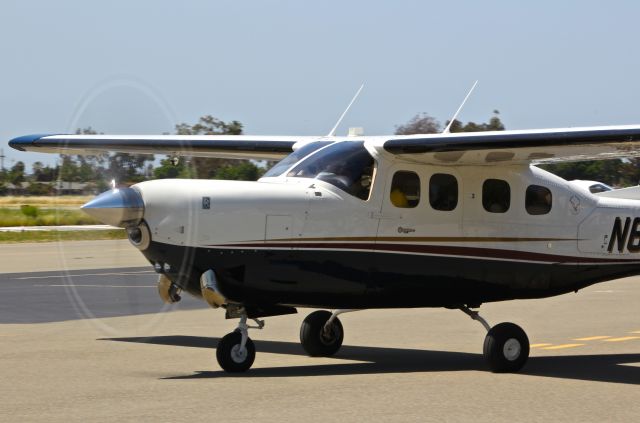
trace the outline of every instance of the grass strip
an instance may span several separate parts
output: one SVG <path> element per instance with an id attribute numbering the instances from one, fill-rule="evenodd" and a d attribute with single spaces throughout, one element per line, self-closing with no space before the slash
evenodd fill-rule
<path id="1" fill-rule="evenodd" d="M 58 206 L 80 206 L 95 197 L 91 195 L 85 196 L 73 196 L 0 196 L 0 206 L 19 206 L 25 204 L 41 207 L 47 207 L 54 208 Z"/>
<path id="2" fill-rule="evenodd" d="M 0 232 L 0 243 L 40 242 L 70 241 L 89 240 L 127 239 L 127 235 L 125 229 L 115 229 L 111 230 L 54 231 L 36 231 L 14 232 Z"/>
<path id="3" fill-rule="evenodd" d="M 32 215 L 25 215 L 21 209 L 5 208 L 0 208 L 0 227 L 27 226 L 43 226 L 74 225 L 100 224 L 101 222 L 80 210 L 72 209 L 36 209 Z"/>

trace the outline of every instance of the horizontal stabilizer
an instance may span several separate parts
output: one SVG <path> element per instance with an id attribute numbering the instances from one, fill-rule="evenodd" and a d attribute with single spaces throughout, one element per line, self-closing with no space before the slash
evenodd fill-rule
<path id="1" fill-rule="evenodd" d="M 596 196 L 601 197 L 623 199 L 640 200 L 640 186 L 634 186 L 630 187 L 602 192 L 595 194 Z"/>

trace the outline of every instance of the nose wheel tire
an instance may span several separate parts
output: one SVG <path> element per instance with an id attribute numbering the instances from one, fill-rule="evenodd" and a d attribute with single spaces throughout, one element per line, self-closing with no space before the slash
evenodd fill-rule
<path id="1" fill-rule="evenodd" d="M 530 349 L 528 337 L 522 328 L 512 323 L 500 323 L 489 330 L 484 342 L 484 357 L 491 371 L 497 373 L 517 372 L 524 366 L 528 359 Z"/>
<path id="2" fill-rule="evenodd" d="M 233 332 L 226 335 L 220 340 L 216 349 L 216 358 L 221 368 L 227 372 L 234 373 L 245 372 L 251 367 L 255 359 L 255 347 L 251 339 L 247 338 L 244 348 L 241 347 L 242 335 L 240 332 Z"/>
<path id="3" fill-rule="evenodd" d="M 326 357 L 334 355 L 340 348 L 342 344 L 344 334 L 342 325 L 338 318 L 334 318 L 329 326 L 325 327 L 332 314 L 327 311 L 315 311 L 307 316 L 302 323 L 300 331 L 300 341 L 305 351 L 311 356 L 321 356 Z"/>

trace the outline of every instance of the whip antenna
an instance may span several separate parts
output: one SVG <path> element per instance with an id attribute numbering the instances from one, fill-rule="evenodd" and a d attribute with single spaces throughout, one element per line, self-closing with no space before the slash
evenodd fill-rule
<path id="1" fill-rule="evenodd" d="M 364 83 L 363 83 L 358 90 L 347 107 L 339 118 L 335 125 L 332 129 L 327 136 L 332 137 L 330 136 L 335 136 L 335 132 L 352 105 L 355 101 L 364 87 Z"/>
<path id="2" fill-rule="evenodd" d="M 449 133 L 452 125 L 455 120 L 473 91 L 478 83 L 477 79 L 458 108 L 442 133 Z"/>

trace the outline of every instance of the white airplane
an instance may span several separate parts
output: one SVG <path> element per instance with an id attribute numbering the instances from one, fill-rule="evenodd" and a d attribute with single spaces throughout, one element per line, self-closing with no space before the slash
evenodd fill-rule
<path id="1" fill-rule="evenodd" d="M 462 310 L 485 327 L 484 357 L 493 372 L 518 372 L 529 358 L 529 341 L 523 329 L 510 322 L 491 327 L 474 309 L 487 302 L 555 296 L 601 282 L 640 273 L 640 187 L 591 193 L 589 184 L 570 182 L 534 166 L 541 163 L 640 156 L 640 126 L 601 127 L 399 136 L 331 136 L 322 137 L 38 135 L 14 138 L 9 145 L 23 151 L 92 155 L 111 152 L 167 154 L 176 157 L 207 157 L 282 160 L 257 182 L 206 180 L 153 180 L 105 192 L 83 206 L 83 210 L 106 223 L 126 228 L 131 243 L 142 252 L 159 274 L 159 294 L 168 304 L 179 300 L 181 290 L 203 298 L 211 307 L 226 309 L 226 318 L 240 318 L 237 330 L 221 338 L 216 352 L 219 365 L 228 372 L 245 372 L 254 362 L 255 348 L 248 335 L 248 318 L 263 327 L 262 317 L 294 313 L 298 307 L 330 309 L 335 311 L 315 311 L 305 318 L 300 331 L 301 344 L 310 356 L 331 356 L 341 348 L 344 330 L 337 316 L 347 311 L 377 308 L 443 307 Z"/>

